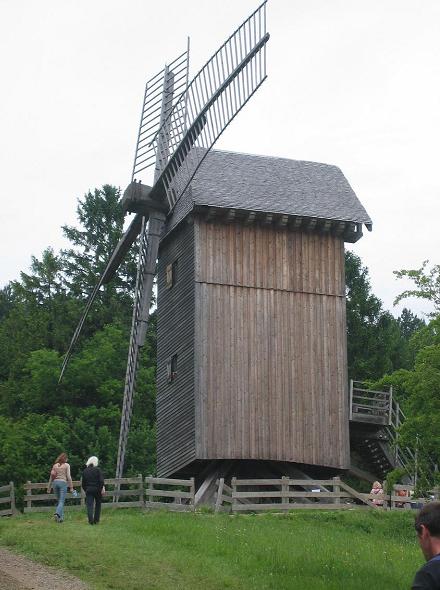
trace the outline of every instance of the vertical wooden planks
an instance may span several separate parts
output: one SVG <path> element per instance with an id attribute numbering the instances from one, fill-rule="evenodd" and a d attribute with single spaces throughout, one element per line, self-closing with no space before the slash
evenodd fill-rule
<path id="1" fill-rule="evenodd" d="M 201 341 L 198 404 L 196 429 L 200 438 L 200 458 L 273 459 L 347 467 L 348 438 L 344 434 L 344 386 L 345 348 L 343 333 L 343 280 L 337 275 L 343 267 L 342 241 L 332 236 L 292 232 L 284 228 L 200 222 L 200 258 L 196 272 L 199 296 L 197 313 Z"/>

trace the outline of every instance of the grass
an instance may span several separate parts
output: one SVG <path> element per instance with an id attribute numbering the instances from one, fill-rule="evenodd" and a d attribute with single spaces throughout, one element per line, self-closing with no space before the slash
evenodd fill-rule
<path id="1" fill-rule="evenodd" d="M 0 518 L 0 544 L 40 562 L 67 570 L 90 584 L 92 588 L 124 590 L 167 589 L 179 590 L 252 589 L 357 590 L 373 586 L 382 590 L 409 589 L 415 572 L 423 561 L 413 530 L 413 515 L 409 512 L 339 511 L 299 511 L 286 514 L 242 515 L 147 512 L 128 510 L 105 511 L 100 525 L 95 527 L 87 525 L 85 514 L 69 512 L 63 525 L 56 525 L 47 514 L 24 515 L 12 519 Z"/>

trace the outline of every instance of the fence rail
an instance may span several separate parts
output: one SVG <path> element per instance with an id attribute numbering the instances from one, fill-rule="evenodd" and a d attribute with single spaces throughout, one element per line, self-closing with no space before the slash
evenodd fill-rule
<path id="1" fill-rule="evenodd" d="M 147 498 L 145 502 L 145 507 L 154 509 L 163 508 L 174 511 L 194 511 L 195 507 L 195 482 L 194 477 L 188 480 L 180 479 L 174 479 L 150 477 L 145 477 L 145 484 L 148 486 L 145 493 Z M 181 488 L 185 488 L 183 491 Z"/>
<path id="2" fill-rule="evenodd" d="M 358 492 L 339 478 L 315 480 L 294 479 L 287 477 L 269 479 L 242 479 L 232 478 L 231 487 L 221 478 L 217 480 L 217 494 L 215 504 L 215 512 L 230 511 L 239 513 L 247 511 L 260 512 L 272 510 L 281 511 L 304 509 L 325 509 L 330 510 L 357 508 L 410 509 L 419 509 L 423 504 L 440 497 L 440 490 L 437 488 L 429 492 L 429 498 L 418 498 L 414 496 L 414 485 L 395 485 L 389 494 L 370 494 Z M 136 477 L 105 480 L 106 493 L 103 499 L 103 507 L 124 508 L 135 507 L 176 511 L 195 511 L 195 479 L 178 479 L 147 477 Z M 47 483 L 28 481 L 24 486 L 24 512 L 53 512 L 56 499 L 55 493 L 47 493 Z M 0 487 L 0 516 L 8 516 L 16 514 L 14 483 Z M 69 492 L 66 497 L 68 510 L 85 509 L 85 494 L 80 488 L 80 481 L 73 481 L 73 487 L 81 492 L 75 497 Z"/>
<path id="3" fill-rule="evenodd" d="M 0 516 L 12 516 L 16 513 L 15 496 L 15 491 L 14 484 L 12 481 L 8 484 L 0 487 Z"/>
<path id="4" fill-rule="evenodd" d="M 217 480 L 217 498 L 215 507 L 216 511 L 246 512 L 282 511 L 302 509 L 322 509 L 331 510 L 359 508 L 392 509 L 418 509 L 424 504 L 439 496 L 439 490 L 433 490 L 428 498 L 418 498 L 413 496 L 415 486 L 407 485 L 396 485 L 390 494 L 375 494 L 358 492 L 338 477 L 325 480 L 300 480 L 283 477 L 276 479 L 232 479 L 231 487 L 227 486 L 222 479 Z"/>
<path id="5" fill-rule="evenodd" d="M 119 508 L 140 507 L 144 507 L 144 491 L 142 474 L 137 477 L 116 479 L 112 478 L 104 480 L 106 492 L 102 499 L 102 508 Z M 25 504 L 24 513 L 37 512 L 48 512 L 53 511 L 56 498 L 55 493 L 47 493 L 47 483 L 28 481 L 24 486 L 25 494 L 24 498 Z M 72 481 L 73 487 L 78 493 L 75 497 L 70 491 L 66 496 L 66 504 L 70 510 L 76 510 L 83 509 L 85 505 L 85 494 L 81 487 L 81 481 Z M 121 489 L 122 485 L 126 489 Z"/>

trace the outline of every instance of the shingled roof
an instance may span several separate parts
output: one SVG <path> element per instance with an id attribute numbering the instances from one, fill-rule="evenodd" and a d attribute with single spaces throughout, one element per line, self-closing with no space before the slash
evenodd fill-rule
<path id="1" fill-rule="evenodd" d="M 178 202 L 166 225 L 165 234 L 169 233 L 184 217 L 194 209 L 205 207 L 261 212 L 309 218 L 351 222 L 365 225 L 371 231 L 372 221 L 340 169 L 333 165 L 312 162 L 213 150 L 207 156 L 192 182 L 190 188 Z"/>

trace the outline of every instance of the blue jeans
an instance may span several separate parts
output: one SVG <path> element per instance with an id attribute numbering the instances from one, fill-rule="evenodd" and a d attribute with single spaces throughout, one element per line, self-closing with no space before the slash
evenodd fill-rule
<path id="1" fill-rule="evenodd" d="M 54 480 L 52 484 L 55 493 L 57 498 L 58 502 L 55 512 L 61 520 L 64 520 L 64 504 L 67 491 L 67 482 L 60 480 Z"/>

